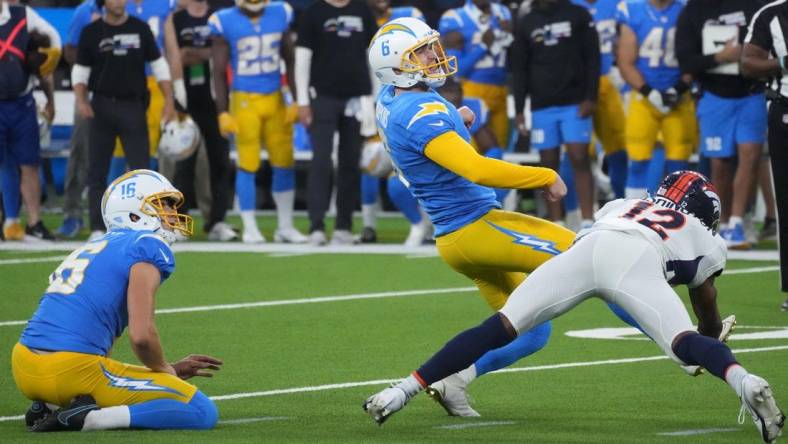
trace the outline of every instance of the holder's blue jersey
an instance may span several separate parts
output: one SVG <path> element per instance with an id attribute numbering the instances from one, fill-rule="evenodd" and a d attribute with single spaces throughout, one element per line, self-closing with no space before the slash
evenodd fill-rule
<path id="1" fill-rule="evenodd" d="M 471 136 L 456 108 L 432 89 L 426 92 L 405 92 L 395 97 L 395 87 L 385 84 L 379 93 L 376 108 L 376 118 L 380 136 L 390 155 L 398 175 L 429 216 L 435 227 L 435 237 L 448 234 L 478 219 L 491 210 L 500 207 L 493 189 L 475 184 L 433 162 L 424 153 L 426 145 L 435 138 L 449 131 L 454 131 L 470 143 Z"/>
<path id="2" fill-rule="evenodd" d="M 585 7 L 591 14 L 599 36 L 601 60 L 601 75 L 607 75 L 610 71 L 614 62 L 614 55 L 613 51 L 617 33 L 617 23 L 616 21 L 618 4 L 621 0 L 597 0 L 592 3 L 587 0 L 573 0 L 574 4 Z"/>
<path id="3" fill-rule="evenodd" d="M 630 27 L 637 36 L 638 46 L 638 57 L 636 66 L 648 84 L 655 89 L 663 91 L 675 85 L 681 76 L 675 52 L 675 41 L 676 27 L 679 15 L 685 4 L 685 0 L 674 0 L 670 5 L 663 9 L 657 9 L 647 0 L 623 0 L 618 7 L 618 21 Z"/>
<path id="4" fill-rule="evenodd" d="M 269 4 L 255 23 L 237 7 L 227 8 L 214 13 L 209 19 L 211 34 L 223 37 L 229 45 L 231 65 L 233 73 L 231 90 L 255 93 L 268 94 L 279 90 L 281 86 L 280 49 L 282 38 L 288 31 L 293 18 L 293 10 L 287 3 L 278 1 Z"/>
<path id="5" fill-rule="evenodd" d="M 107 356 L 116 338 L 120 336 L 128 324 L 127 291 L 131 266 L 139 262 L 148 262 L 160 271 L 162 283 L 175 269 L 175 259 L 170 247 L 162 238 L 150 231 L 114 230 L 96 240 L 88 243 L 71 253 L 50 276 L 50 284 L 40 301 L 37 309 L 21 335 L 20 343 L 30 348 L 54 351 L 66 351 Z"/>
<path id="6" fill-rule="evenodd" d="M 491 13 L 485 24 L 481 18 L 481 11 L 473 4 L 471 0 L 467 0 L 465 6 L 447 11 L 442 16 L 439 23 L 439 31 L 444 37 L 447 33 L 456 31 L 462 33 L 464 40 L 464 46 L 458 60 L 465 59 L 469 54 L 480 53 L 484 54 L 475 63 L 473 67 L 464 77 L 473 82 L 497 85 L 504 85 L 506 78 L 506 50 L 495 56 L 490 55 L 481 45 L 481 37 L 488 28 L 501 29 L 501 21 L 511 21 L 511 14 L 507 7 L 495 2 L 490 3 Z M 448 50 L 450 54 L 454 50 Z M 464 71 L 464 67 L 459 68 Z"/>

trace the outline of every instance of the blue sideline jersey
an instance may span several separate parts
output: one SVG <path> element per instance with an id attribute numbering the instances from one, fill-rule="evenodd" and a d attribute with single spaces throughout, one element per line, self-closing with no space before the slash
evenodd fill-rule
<path id="1" fill-rule="evenodd" d="M 630 27 L 637 36 L 638 46 L 638 57 L 636 66 L 648 84 L 654 88 L 663 91 L 675 85 L 681 76 L 675 52 L 675 41 L 676 27 L 679 15 L 685 4 L 685 0 L 674 0 L 670 5 L 663 9 L 657 9 L 647 0 L 625 0 L 618 4 L 618 21 Z"/>
<path id="2" fill-rule="evenodd" d="M 79 38 L 83 29 L 94 20 L 99 18 L 101 15 L 101 8 L 98 8 L 94 0 L 87 0 L 75 8 L 67 33 L 67 38 L 63 45 L 69 45 L 77 47 L 79 42 Z"/>
<path id="3" fill-rule="evenodd" d="M 38 308 L 22 333 L 20 342 L 30 348 L 57 351 L 66 351 L 107 356 L 116 338 L 120 336 L 128 324 L 127 291 L 131 266 L 139 262 L 146 262 L 153 265 L 160 271 L 162 282 L 170 276 L 175 267 L 174 256 L 169 246 L 162 238 L 150 231 L 113 230 L 95 241 L 89 242 L 69 255 L 50 276 L 50 284 L 40 301 Z"/>
<path id="4" fill-rule="evenodd" d="M 283 35 L 288 32 L 293 16 L 293 10 L 287 3 L 276 1 L 266 6 L 256 24 L 237 7 L 227 8 L 214 13 L 209 19 L 211 34 L 225 39 L 230 49 L 230 57 L 233 76 L 231 90 L 238 91 L 266 94 L 279 90 L 281 86 L 280 47 Z"/>
<path id="5" fill-rule="evenodd" d="M 391 9 L 390 17 L 378 25 L 381 26 L 387 22 L 395 19 L 402 18 L 415 18 L 425 22 L 425 19 L 422 13 L 418 8 L 415 7 L 405 6 L 402 7 L 396 7 Z"/>
<path id="6" fill-rule="evenodd" d="M 485 54 L 476 60 L 473 66 L 463 77 L 473 82 L 497 85 L 504 85 L 506 78 L 506 51 L 502 51 L 499 55 L 493 57 L 480 45 L 482 36 L 488 28 L 501 29 L 501 21 L 511 21 L 511 14 L 507 7 L 495 2 L 490 3 L 491 13 L 487 23 L 482 23 L 481 10 L 474 5 L 471 0 L 467 0 L 465 5 L 461 8 L 452 9 L 444 13 L 439 22 L 439 31 L 443 36 L 451 32 L 460 32 L 464 39 L 464 45 L 461 56 L 458 56 L 458 60 L 466 59 L 468 55 L 477 54 Z M 459 66 L 460 71 L 465 72 L 465 67 Z"/>
<path id="7" fill-rule="evenodd" d="M 435 138 L 449 131 L 454 131 L 470 143 L 470 134 L 456 108 L 432 89 L 426 92 L 406 92 L 396 96 L 394 86 L 384 85 L 379 93 L 376 109 L 376 117 L 379 133 L 384 144 L 389 152 L 398 175 L 429 216 L 435 227 L 435 236 L 448 234 L 478 219 L 494 208 L 500 208 L 493 189 L 475 184 L 433 162 L 424 153 L 426 145 Z"/>
<path id="8" fill-rule="evenodd" d="M 592 16 L 599 36 L 601 60 L 601 75 L 607 75 L 610 71 L 614 62 L 614 55 L 613 51 L 617 33 L 617 7 L 620 0 L 597 0 L 592 3 L 587 0 L 573 0 L 573 3 L 584 7 L 589 11 Z"/>
<path id="9" fill-rule="evenodd" d="M 142 0 L 138 2 L 134 0 L 128 0 L 126 7 L 127 13 L 147 23 L 153 34 L 160 52 L 164 55 L 164 28 L 166 20 L 170 13 L 174 11 L 176 7 L 176 0 Z"/>
<path id="10" fill-rule="evenodd" d="M 470 135 L 475 135 L 481 128 L 487 124 L 489 117 L 489 109 L 483 101 L 483 100 L 477 98 L 465 97 L 462 101 L 461 106 L 467 106 L 475 115 L 475 120 L 469 129 Z"/>

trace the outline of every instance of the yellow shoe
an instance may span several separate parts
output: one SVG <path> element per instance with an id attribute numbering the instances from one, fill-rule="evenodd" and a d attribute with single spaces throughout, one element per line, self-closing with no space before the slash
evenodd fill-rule
<path id="1" fill-rule="evenodd" d="M 19 241 L 24 240 L 25 230 L 19 222 L 14 222 L 3 226 L 3 232 L 4 236 L 7 241 Z"/>

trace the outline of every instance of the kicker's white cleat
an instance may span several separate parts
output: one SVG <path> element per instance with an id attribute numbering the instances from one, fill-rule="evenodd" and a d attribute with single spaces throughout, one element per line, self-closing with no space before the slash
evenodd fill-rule
<path id="1" fill-rule="evenodd" d="M 736 324 L 736 315 L 730 315 L 721 321 L 722 325 L 722 329 L 718 338 L 721 342 L 727 342 L 730 335 L 734 329 Z M 691 376 L 698 376 L 704 372 L 703 368 L 697 365 L 687 365 L 681 367 L 685 372 Z"/>
<path id="2" fill-rule="evenodd" d="M 770 387 L 767 381 L 762 378 L 755 375 L 749 374 L 742 379 L 741 399 L 742 405 L 738 420 L 740 424 L 743 424 L 746 410 L 752 417 L 753 421 L 761 434 L 762 439 L 766 443 L 773 443 L 782 433 L 782 429 L 785 422 L 785 416 L 776 404 Z"/>
<path id="3" fill-rule="evenodd" d="M 451 416 L 470 417 L 480 417 L 481 415 L 471 407 L 469 401 L 466 390 L 467 385 L 459 375 L 453 374 L 433 384 L 426 389 L 427 394 L 434 400 L 440 404 Z"/>
<path id="4" fill-rule="evenodd" d="M 370 397 L 366 400 L 363 406 L 364 409 L 378 425 L 382 425 L 389 417 L 404 407 L 408 403 L 409 399 L 407 395 L 403 389 L 396 387 L 389 387 Z"/>

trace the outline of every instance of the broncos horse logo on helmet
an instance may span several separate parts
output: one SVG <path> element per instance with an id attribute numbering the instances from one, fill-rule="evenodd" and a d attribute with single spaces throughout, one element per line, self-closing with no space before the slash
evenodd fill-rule
<path id="1" fill-rule="evenodd" d="M 721 205 L 717 191 L 713 184 L 702 174 L 692 171 L 677 171 L 666 176 L 661 182 L 654 200 L 663 205 L 694 216 L 716 236 L 719 228 Z"/>

